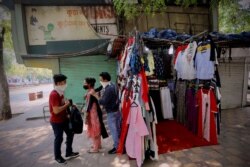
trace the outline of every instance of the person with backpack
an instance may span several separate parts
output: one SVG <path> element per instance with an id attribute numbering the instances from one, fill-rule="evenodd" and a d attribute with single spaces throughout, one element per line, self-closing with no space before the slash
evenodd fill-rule
<path id="1" fill-rule="evenodd" d="M 102 117 L 102 112 L 99 105 L 97 99 L 91 94 L 95 93 L 94 87 L 96 80 L 93 78 L 85 78 L 83 88 L 88 91 L 84 97 L 85 99 L 85 105 L 84 110 L 86 115 L 85 116 L 85 124 L 87 127 L 87 135 L 92 141 L 92 145 L 90 149 L 89 148 L 88 153 L 98 153 L 101 148 L 102 148 L 101 143 L 101 136 L 104 138 L 108 137 L 108 135 L 103 122 Z"/>
<path id="2" fill-rule="evenodd" d="M 103 95 L 104 96 L 100 97 L 96 93 L 92 92 L 93 96 L 95 96 L 98 100 L 100 105 L 103 105 L 107 113 L 108 126 L 113 139 L 114 144 L 112 149 L 107 152 L 110 154 L 115 154 L 118 146 L 119 142 L 121 127 L 121 113 L 119 110 L 119 95 L 117 86 L 111 82 L 111 77 L 109 73 L 107 72 L 103 72 L 99 74 L 100 78 L 100 82 L 104 91 Z"/>
<path id="3" fill-rule="evenodd" d="M 50 117 L 50 122 L 55 135 L 54 144 L 54 154 L 55 160 L 59 163 L 66 163 L 66 161 L 61 155 L 61 145 L 63 141 L 63 132 L 65 132 L 67 137 L 66 138 L 66 152 L 65 157 L 69 158 L 79 156 L 79 152 L 73 152 L 72 147 L 73 140 L 74 136 L 74 134 L 69 128 L 69 117 L 67 112 L 67 108 L 71 105 L 69 101 L 64 99 L 64 92 L 67 86 L 66 81 L 67 77 L 65 75 L 61 74 L 56 74 L 53 76 L 54 82 L 54 90 L 52 90 L 49 96 L 49 107 L 51 116 Z"/>

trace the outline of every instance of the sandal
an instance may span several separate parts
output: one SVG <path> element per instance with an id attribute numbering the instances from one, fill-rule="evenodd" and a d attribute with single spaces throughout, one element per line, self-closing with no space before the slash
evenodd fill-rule
<path id="1" fill-rule="evenodd" d="M 99 150 L 96 150 L 90 149 L 86 152 L 91 153 L 99 153 Z"/>

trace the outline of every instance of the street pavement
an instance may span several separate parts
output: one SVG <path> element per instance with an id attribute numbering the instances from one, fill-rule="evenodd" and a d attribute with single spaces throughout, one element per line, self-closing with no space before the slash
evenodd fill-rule
<path id="1" fill-rule="evenodd" d="M 12 110 L 15 109 L 14 113 L 22 113 L 24 114 L 17 115 L 9 120 L 0 122 L 0 167 L 55 167 L 59 166 L 80 167 L 135 167 L 136 163 L 135 160 L 129 160 L 127 155 L 110 155 L 106 153 L 112 146 L 111 139 L 110 137 L 102 141 L 103 148 L 99 154 L 92 154 L 86 153 L 90 146 L 90 142 L 84 133 L 82 134 L 75 135 L 73 146 L 74 151 L 80 152 L 80 156 L 74 159 L 68 160 L 68 164 L 64 165 L 57 164 L 54 160 L 53 155 L 53 140 L 54 138 L 52 129 L 49 123 L 42 119 L 27 120 L 27 118 L 41 117 L 42 115 L 43 106 L 49 105 L 47 103 L 48 98 L 47 96 L 36 101 L 30 101 L 26 100 L 24 104 L 18 101 L 11 103 L 12 104 Z M 221 133 L 219 137 L 219 145 L 193 148 L 160 155 L 158 161 L 146 160 L 142 166 L 148 167 L 250 167 L 250 108 L 240 108 L 238 109 L 223 110 L 222 114 Z M 65 151 L 65 138 L 62 147 L 62 154 L 64 157 Z M 49 92 L 49 88 L 45 86 L 45 90 Z M 36 87 L 39 92 L 42 87 Z M 11 96 L 16 93 L 10 92 Z M 13 105 L 18 104 L 19 106 L 13 106 Z"/>

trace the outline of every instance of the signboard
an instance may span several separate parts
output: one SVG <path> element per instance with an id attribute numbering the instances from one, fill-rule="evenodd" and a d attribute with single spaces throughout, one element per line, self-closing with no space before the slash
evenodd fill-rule
<path id="1" fill-rule="evenodd" d="M 93 28 L 90 26 L 88 21 L 81 11 L 81 7 L 71 6 L 26 6 L 26 15 L 27 27 L 29 43 L 31 45 L 45 45 L 47 41 L 53 41 L 51 40 L 58 41 L 70 40 L 91 39 L 96 39 L 100 38 L 95 32 Z"/>
<path id="2" fill-rule="evenodd" d="M 116 22 L 116 16 L 114 10 L 112 6 L 84 6 L 86 7 L 82 7 L 82 10 L 89 22 L 98 34 L 103 37 L 110 38 L 115 37 L 112 35 L 118 35 L 117 27 Z M 107 35 L 110 34 L 111 36 Z"/>
<path id="3" fill-rule="evenodd" d="M 26 19 L 29 45 L 45 45 L 47 41 L 60 41 L 71 40 L 94 39 L 99 39 L 101 36 L 108 37 L 102 34 L 110 34 L 117 35 L 117 29 L 114 11 L 111 6 L 96 6 L 92 7 L 70 6 L 26 6 L 25 10 L 26 12 Z M 95 32 L 98 32 L 102 35 L 99 35 Z"/>

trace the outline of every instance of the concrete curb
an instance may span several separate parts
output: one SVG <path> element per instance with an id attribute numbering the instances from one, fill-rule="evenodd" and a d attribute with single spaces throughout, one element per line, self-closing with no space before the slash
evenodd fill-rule
<path id="1" fill-rule="evenodd" d="M 27 121 L 35 120 L 42 119 L 50 118 L 50 116 L 44 116 L 46 117 L 42 116 L 38 116 L 34 117 L 30 117 L 26 118 L 26 122 Z"/>

